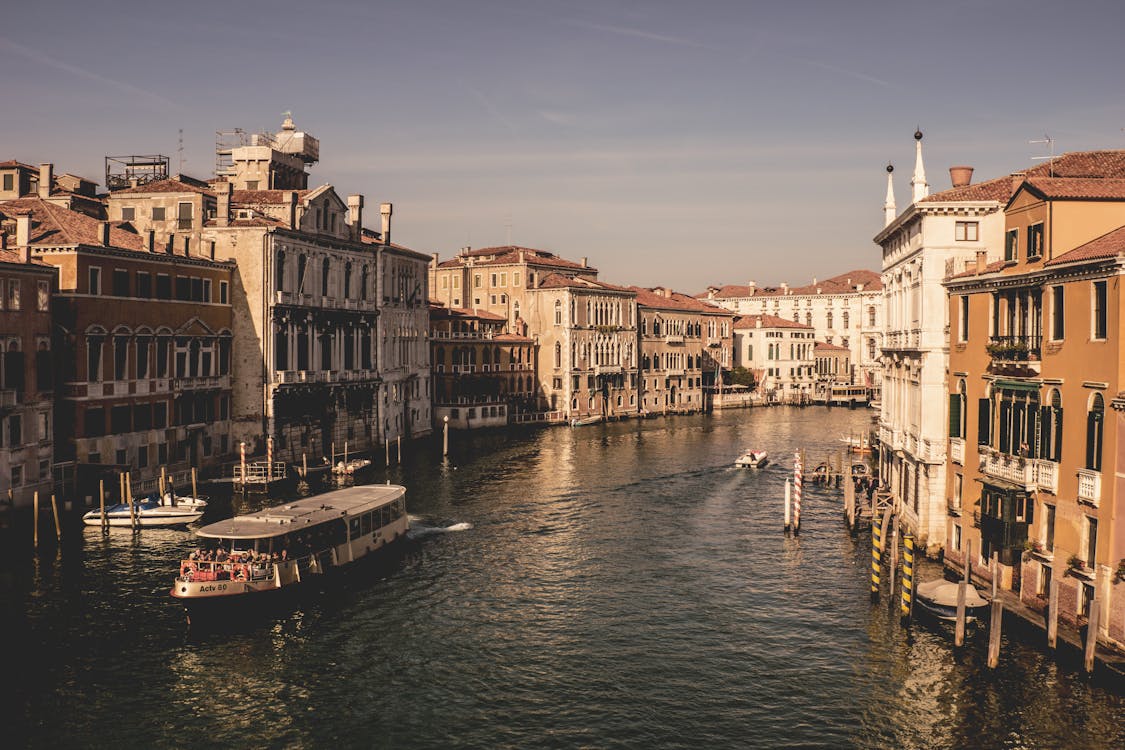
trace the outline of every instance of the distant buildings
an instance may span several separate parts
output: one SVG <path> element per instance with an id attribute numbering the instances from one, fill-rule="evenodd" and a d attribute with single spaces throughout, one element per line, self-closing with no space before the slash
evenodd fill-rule
<path id="1" fill-rule="evenodd" d="M 746 368 L 754 373 L 760 391 L 770 399 L 787 403 L 804 403 L 811 399 L 816 381 L 814 350 L 816 345 L 814 329 L 809 325 L 771 315 L 752 314 L 739 317 L 734 322 L 734 336 L 735 366 Z"/>

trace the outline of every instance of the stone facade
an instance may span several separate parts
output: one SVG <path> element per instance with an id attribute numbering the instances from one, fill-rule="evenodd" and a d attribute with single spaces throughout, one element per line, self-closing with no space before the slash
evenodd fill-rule
<path id="1" fill-rule="evenodd" d="M 753 371 L 758 383 L 758 391 L 770 399 L 786 402 L 804 402 L 811 398 L 816 380 L 814 355 L 815 331 L 811 326 L 770 315 L 749 315 L 740 317 L 734 321 L 734 339 L 735 365 Z"/>

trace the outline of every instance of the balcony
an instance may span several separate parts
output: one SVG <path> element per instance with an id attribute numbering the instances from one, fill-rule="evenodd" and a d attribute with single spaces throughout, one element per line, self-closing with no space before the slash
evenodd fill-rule
<path id="1" fill-rule="evenodd" d="M 685 340 L 684 336 L 680 335 L 668 335 L 664 337 L 665 344 L 683 344 Z"/>
<path id="2" fill-rule="evenodd" d="M 979 470 L 987 476 L 1005 481 L 1023 488 L 1028 491 L 1034 491 L 1037 485 L 1035 481 L 1033 461 L 1016 456 L 1005 454 L 984 446 L 979 446 L 980 460 Z"/>
<path id="3" fill-rule="evenodd" d="M 476 331 L 460 332 L 436 330 L 431 333 L 431 339 L 436 340 L 489 340 L 494 338 L 494 333 L 491 331 Z"/>
<path id="4" fill-rule="evenodd" d="M 173 388 L 178 391 L 214 390 L 219 389 L 229 389 L 230 385 L 230 375 L 218 376 L 177 377 L 173 381 Z"/>
<path id="5" fill-rule="evenodd" d="M 1080 469 L 1078 472 L 1078 501 L 1095 507 L 1099 506 L 1101 490 L 1101 472 L 1088 469 Z"/>
<path id="6" fill-rule="evenodd" d="M 1033 460 L 1035 483 L 1039 489 L 1056 495 L 1058 491 L 1058 464 L 1054 462 L 1043 459 Z"/>
<path id="7" fill-rule="evenodd" d="M 962 515 L 962 504 L 960 500 L 956 498 L 947 498 L 947 511 L 950 516 L 959 517 Z"/>
<path id="8" fill-rule="evenodd" d="M 992 336 L 985 348 L 992 361 L 992 372 L 1007 372 L 1014 375 L 1038 375 L 1040 370 L 1041 348 L 1041 336 Z"/>
<path id="9" fill-rule="evenodd" d="M 965 442 L 963 438 L 957 437 L 951 437 L 949 440 L 949 455 L 951 460 L 955 463 L 962 465 L 964 464 L 964 460 Z"/>
<path id="10" fill-rule="evenodd" d="M 18 403 L 18 392 L 13 389 L 6 389 L 4 390 L 0 390 L 0 408 L 14 408 Z"/>

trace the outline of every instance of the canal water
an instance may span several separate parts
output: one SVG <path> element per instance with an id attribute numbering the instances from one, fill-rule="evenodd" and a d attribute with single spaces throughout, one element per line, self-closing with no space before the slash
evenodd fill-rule
<path id="1" fill-rule="evenodd" d="M 374 471 L 371 480 L 406 484 L 413 537 L 395 554 L 355 572 L 289 614 L 205 632 L 192 630 L 167 594 L 178 558 L 194 546 L 191 531 L 112 532 L 66 527 L 62 549 L 31 554 L 29 539 L 2 537 L 3 668 L 0 720 L 7 746 L 60 747 L 363 747 L 422 748 L 1125 747 L 1125 701 L 1118 687 L 1084 678 L 1078 665 L 1006 636 L 998 670 L 985 669 L 985 632 L 955 652 L 949 631 L 922 623 L 903 629 L 886 597 L 873 606 L 868 595 L 869 539 L 852 539 L 843 529 L 839 494 L 807 486 L 800 538 L 783 535 L 781 496 L 794 448 L 804 448 L 812 466 L 843 447 L 840 437 L 869 428 L 868 412 L 812 408 L 760 409 L 573 428 L 454 435 L 450 462 L 440 461 L 440 438 L 415 446 L 398 469 Z M 764 448 L 778 461 L 761 471 L 733 469 L 732 461 L 748 447 Z M 231 513 L 232 502 L 219 499 L 205 521 Z"/>

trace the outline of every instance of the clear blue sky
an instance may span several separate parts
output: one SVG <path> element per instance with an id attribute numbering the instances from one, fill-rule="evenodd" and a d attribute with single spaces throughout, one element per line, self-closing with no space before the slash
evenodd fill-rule
<path id="1" fill-rule="evenodd" d="M 379 2 L 232 0 L 223 3 L 81 2 L 63 0 L 6 7 L 0 37 L 4 105 L 0 110 L 0 159 L 15 158 L 101 179 L 103 155 L 160 152 L 177 159 L 178 129 L 183 129 L 185 174 L 210 177 L 216 129 L 276 130 L 285 110 L 323 145 L 311 182 L 366 194 L 372 226 L 379 201 L 395 202 L 395 240 L 446 257 L 458 249 L 514 242 L 592 260 L 608 281 L 701 291 L 707 283 L 800 282 L 858 267 L 879 268 L 872 236 L 881 228 L 886 162 L 895 163 L 899 209 L 907 205 L 915 125 L 923 128 L 927 176 L 935 189 L 948 188 L 950 164 L 973 164 L 978 180 L 1024 168 L 1049 147 L 1027 142 L 1050 134 L 1058 151 L 1125 147 L 1125 7 L 1120 2 L 1009 0 L 866 2 L 661 2 L 513 0 Z"/>

